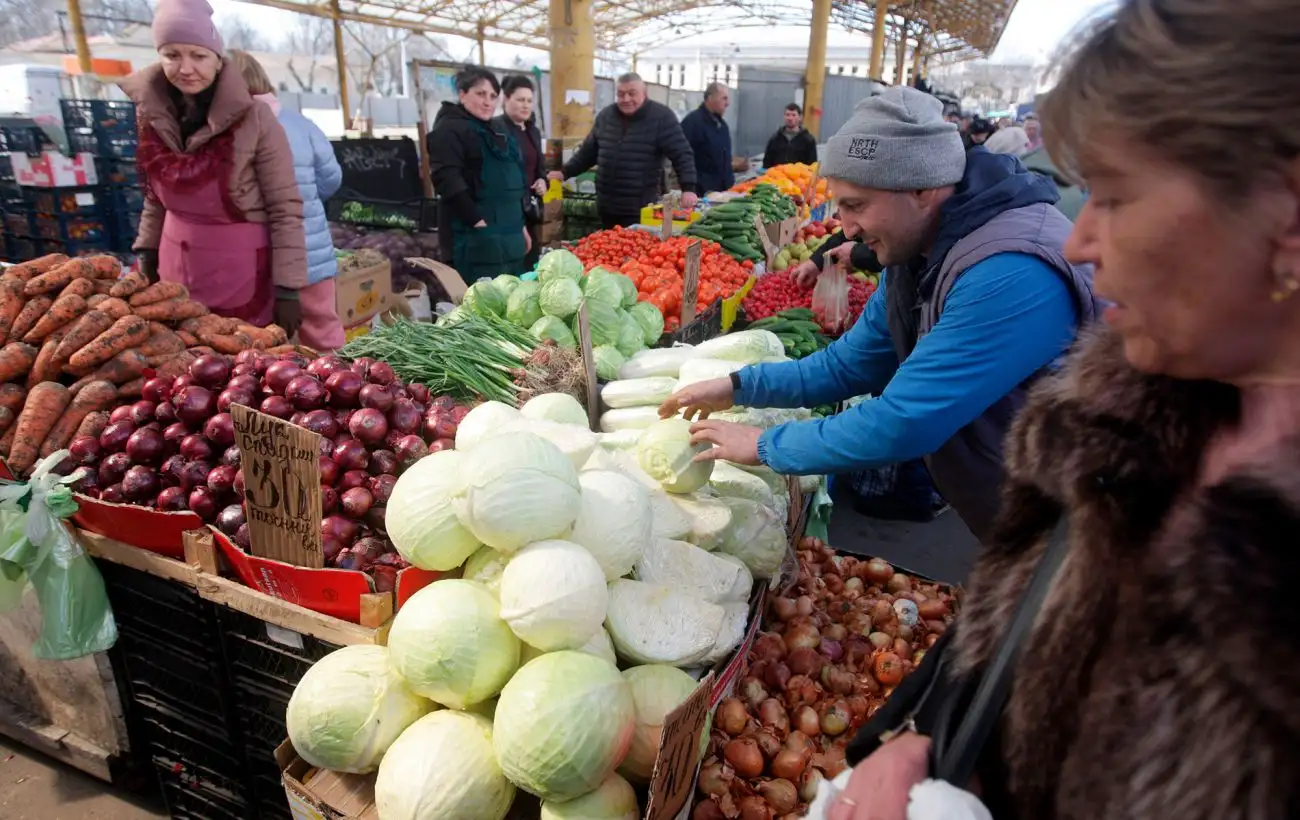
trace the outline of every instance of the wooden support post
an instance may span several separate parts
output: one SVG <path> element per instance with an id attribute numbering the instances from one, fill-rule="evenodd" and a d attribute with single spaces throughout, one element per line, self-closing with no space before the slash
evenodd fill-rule
<path id="1" fill-rule="evenodd" d="M 890 4 L 888 0 L 876 0 L 869 76 L 874 79 L 883 80 L 883 65 L 885 56 L 888 12 Z"/>
<path id="2" fill-rule="evenodd" d="M 81 9 L 80 0 L 68 0 L 68 7 L 69 21 L 73 36 L 78 62 L 79 71 L 84 76 L 92 75 L 93 71 L 91 54 L 88 43 Z"/>
<path id="3" fill-rule="evenodd" d="M 551 67 L 550 103 L 552 112 L 551 139 L 560 143 L 559 157 L 562 163 L 564 151 L 576 148 L 591 130 L 595 112 L 594 54 L 595 50 L 593 0 L 549 0 L 550 63 Z"/>
<path id="4" fill-rule="evenodd" d="M 827 43 L 831 8 L 832 4 L 831 0 L 814 0 L 807 66 L 805 74 L 804 115 L 804 126 L 815 136 L 820 136 L 822 105 L 825 81 Z"/>
<path id="5" fill-rule="evenodd" d="M 344 36 L 341 14 L 338 0 L 331 0 L 331 12 L 339 89 L 340 101 L 344 116 L 344 128 L 350 127 L 352 114 L 350 106 Z"/>

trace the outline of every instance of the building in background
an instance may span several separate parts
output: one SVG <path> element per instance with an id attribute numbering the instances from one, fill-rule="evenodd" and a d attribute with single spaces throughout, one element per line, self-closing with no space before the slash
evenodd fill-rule
<path id="1" fill-rule="evenodd" d="M 638 72 L 649 82 L 660 84 L 676 90 L 701 91 L 710 83 L 719 82 L 733 87 L 740 75 L 740 66 L 802 73 L 807 65 L 807 46 L 788 46 L 722 44 L 691 46 L 664 46 L 638 55 Z M 828 47 L 826 64 L 828 75 L 868 78 L 870 59 L 870 41 L 864 38 L 862 47 L 832 45 Z M 893 48 L 887 50 L 882 80 L 893 83 L 896 71 Z"/>

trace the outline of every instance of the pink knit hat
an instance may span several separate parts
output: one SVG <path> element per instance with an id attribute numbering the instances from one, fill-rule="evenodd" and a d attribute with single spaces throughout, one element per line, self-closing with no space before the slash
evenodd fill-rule
<path id="1" fill-rule="evenodd" d="M 206 0 L 159 0 L 152 24 L 152 32 L 156 48 L 161 49 L 164 45 L 179 44 L 205 47 L 221 55 L 224 50 L 223 41 L 213 21 L 213 10 Z"/>

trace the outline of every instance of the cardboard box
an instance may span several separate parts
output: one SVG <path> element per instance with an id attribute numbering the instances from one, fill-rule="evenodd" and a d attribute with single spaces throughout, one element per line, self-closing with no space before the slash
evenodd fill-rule
<path id="1" fill-rule="evenodd" d="M 393 301 L 391 267 L 389 261 L 385 260 L 369 267 L 344 271 L 341 266 L 336 282 L 336 308 L 343 327 L 350 329 L 366 325 L 372 317 L 387 310 Z"/>
<path id="2" fill-rule="evenodd" d="M 15 177 L 19 185 L 31 187 L 78 187 L 98 184 L 94 154 L 86 153 L 66 156 L 56 151 L 44 151 L 35 157 L 15 152 L 10 155 Z"/>
<path id="3" fill-rule="evenodd" d="M 791 217 L 779 222 L 773 223 L 764 223 L 764 227 L 770 241 L 778 250 L 793 243 L 799 227 L 799 218 Z"/>

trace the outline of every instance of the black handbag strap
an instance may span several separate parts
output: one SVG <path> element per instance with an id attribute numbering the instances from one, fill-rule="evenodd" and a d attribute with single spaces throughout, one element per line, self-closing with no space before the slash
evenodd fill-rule
<path id="1" fill-rule="evenodd" d="M 977 761 L 1001 717 L 1012 687 L 1014 669 L 1021 647 L 1028 635 L 1068 551 L 1069 541 L 1068 518 L 1062 517 L 1051 536 L 1045 551 L 1007 629 L 981 678 L 968 707 L 949 743 L 934 749 L 933 776 L 963 789 L 974 774 Z"/>

